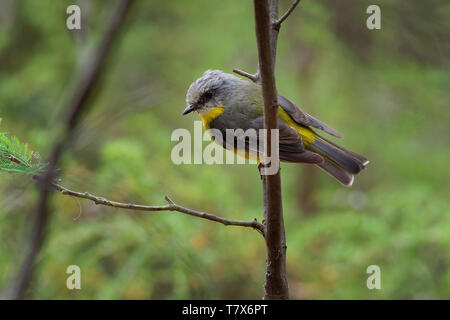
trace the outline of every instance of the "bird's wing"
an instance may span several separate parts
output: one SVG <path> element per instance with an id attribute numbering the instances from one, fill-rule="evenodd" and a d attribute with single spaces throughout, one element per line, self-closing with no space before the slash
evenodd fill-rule
<path id="1" fill-rule="evenodd" d="M 278 100 L 279 105 L 286 111 L 293 120 L 299 124 L 306 126 L 311 126 L 317 128 L 326 132 L 333 136 L 341 138 L 343 137 L 339 132 L 317 119 L 302 111 L 291 101 L 283 96 L 279 95 Z"/>
<path id="2" fill-rule="evenodd" d="M 323 162 L 323 158 L 319 155 L 315 153 L 305 149 L 302 140 L 301 136 L 298 131 L 281 120 L 278 121 L 279 133 L 279 156 L 281 161 L 292 162 L 296 162 L 313 163 L 317 164 Z M 263 117 L 258 117 L 260 118 L 255 119 L 252 124 L 253 128 L 257 128 L 260 129 L 264 128 L 264 124 Z M 261 152 L 262 150 L 258 150 Z"/>
<path id="3" fill-rule="evenodd" d="M 296 130 L 283 121 L 279 119 L 278 121 L 279 135 L 279 141 L 280 145 L 295 145 L 299 142 L 301 143 L 301 137 L 297 130 Z M 264 119 L 263 115 L 253 119 L 249 123 L 248 128 L 243 128 L 246 129 L 252 128 L 257 130 L 264 129 Z M 301 148 L 304 149 L 303 144 L 301 144 Z"/>
<path id="4" fill-rule="evenodd" d="M 319 155 L 315 153 L 305 149 L 300 135 L 297 130 L 288 125 L 284 122 L 279 121 L 279 156 L 281 161 L 292 162 L 315 163 L 315 164 L 323 162 L 323 158 Z"/>

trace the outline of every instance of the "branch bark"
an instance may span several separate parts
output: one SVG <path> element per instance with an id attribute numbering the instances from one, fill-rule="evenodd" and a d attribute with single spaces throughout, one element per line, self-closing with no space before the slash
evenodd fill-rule
<path id="1" fill-rule="evenodd" d="M 264 126 L 267 131 L 267 154 L 271 156 L 271 130 L 278 130 L 278 100 L 274 72 L 275 68 L 278 34 L 281 25 L 293 11 L 301 0 L 296 0 L 282 17 L 278 20 L 278 0 L 254 0 L 255 27 L 258 49 L 259 64 L 257 73 L 253 75 L 234 69 L 236 73 L 245 76 L 255 82 L 260 82 L 262 86 L 264 107 Z M 286 271 L 286 243 L 282 204 L 281 183 L 280 170 L 274 175 L 267 175 L 263 177 L 264 215 L 265 238 L 267 249 L 267 261 L 264 299 L 289 299 L 289 292 Z"/>
<path id="2" fill-rule="evenodd" d="M 290 7 L 283 16 L 279 19 L 273 22 L 273 27 L 279 30 L 281 26 L 281 25 L 289 16 L 295 9 L 298 4 L 299 4 L 300 0 L 295 0 Z"/>
<path id="3" fill-rule="evenodd" d="M 27 254 L 18 274 L 17 279 L 10 291 L 10 299 L 23 299 L 32 277 L 34 263 L 46 237 L 46 230 L 50 216 L 49 201 L 51 196 L 52 186 L 52 182 L 56 175 L 56 170 L 61 156 L 65 148 L 72 138 L 75 129 L 83 112 L 88 107 L 88 100 L 93 94 L 93 89 L 98 83 L 105 65 L 105 61 L 111 50 L 112 45 L 116 38 L 128 12 L 134 0 L 122 0 L 116 8 L 100 44 L 90 60 L 86 64 L 82 69 L 83 73 L 79 78 L 65 109 L 68 115 L 65 121 L 65 130 L 60 140 L 54 145 L 46 172 L 38 182 L 39 192 L 39 199 L 29 241 Z"/>
<path id="4" fill-rule="evenodd" d="M 111 200 L 85 192 L 79 192 L 68 189 L 58 184 L 54 183 L 51 185 L 62 194 L 79 198 L 91 200 L 97 205 L 101 205 L 124 209 L 143 211 L 174 211 L 186 214 L 195 217 L 217 222 L 227 226 L 237 226 L 253 228 L 258 231 L 264 236 L 264 226 L 258 222 L 256 218 L 252 221 L 245 221 L 228 219 L 204 212 L 193 210 L 179 205 L 174 202 L 167 196 L 165 196 L 165 200 L 169 203 L 167 205 L 153 206 L 119 202 Z"/>
<path id="5" fill-rule="evenodd" d="M 246 77 L 254 82 L 258 82 L 260 78 L 259 77 L 259 72 L 258 72 L 255 74 L 254 75 L 246 72 L 239 69 L 233 69 L 233 73 L 234 72 L 242 76 Z"/>
<path id="6" fill-rule="evenodd" d="M 264 299 L 289 299 L 288 285 L 285 268 L 286 258 L 286 248 L 284 236 L 284 228 L 282 206 L 280 169 L 275 175 L 263 175 L 264 208 L 264 222 L 266 231 L 267 259 L 267 263 Z M 275 21 L 278 13 L 278 0 L 254 0 L 255 25 L 258 48 L 259 64 L 259 73 L 262 87 L 264 106 L 264 126 L 267 131 L 267 154 L 270 156 L 272 152 L 271 147 L 271 130 L 278 130 L 278 97 L 275 83 L 274 70 L 276 51 L 276 42 L 278 34 L 278 30 L 273 30 L 271 21 Z"/>

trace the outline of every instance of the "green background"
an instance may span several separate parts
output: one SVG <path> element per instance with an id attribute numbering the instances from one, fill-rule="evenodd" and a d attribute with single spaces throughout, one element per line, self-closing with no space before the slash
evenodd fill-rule
<path id="1" fill-rule="evenodd" d="M 296 102 L 305 111 L 328 123 L 346 136 L 339 143 L 371 159 L 369 167 L 357 177 L 352 188 L 344 188 L 317 168 L 294 164 L 282 164 L 283 201 L 287 238 L 287 269 L 292 299 L 450 299 L 450 214 L 449 203 L 450 153 L 449 110 L 450 92 L 450 3 L 446 1 L 413 1 L 303 0 L 282 28 L 279 38 L 276 77 L 278 91 Z M 61 184 L 78 191 L 87 191 L 119 201 L 158 205 L 165 203 L 164 194 L 184 206 L 234 219 L 250 220 L 262 217 L 262 188 L 256 165 L 174 165 L 170 159 L 172 130 L 184 127 L 192 132 L 197 115 L 181 116 L 188 86 L 207 69 L 220 69 L 230 73 L 234 67 L 254 73 L 257 63 L 252 1 L 232 0 L 137 1 L 92 105 L 79 128 L 77 138 L 63 158 Z M 174 212 L 135 212 L 99 206 L 87 201 L 55 194 L 52 204 L 53 213 L 44 248 L 38 258 L 36 272 L 26 297 L 36 299 L 181 299 L 262 298 L 265 269 L 265 243 L 258 233 L 247 228 L 227 227 Z M 46 158 L 62 126 L 61 107 L 89 47 L 97 43 L 114 7 L 111 1 L 79 1 L 83 18 L 82 31 L 67 31 L 65 10 L 71 1 L 0 0 L 0 130 L 19 137 Z M 0 288 L 9 285 L 22 260 L 38 192 L 28 175 L 0 174 Z M 366 9 L 371 3 L 381 6 L 381 30 L 366 29 Z M 66 289 L 66 268 L 73 264 L 81 267 L 81 290 Z M 381 290 L 369 290 L 366 286 L 368 265 L 381 267 Z M 291 2 L 280 0 L 281 13 Z"/>

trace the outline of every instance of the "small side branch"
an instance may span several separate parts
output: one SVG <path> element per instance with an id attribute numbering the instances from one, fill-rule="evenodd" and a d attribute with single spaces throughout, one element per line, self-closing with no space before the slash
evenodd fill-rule
<path id="1" fill-rule="evenodd" d="M 128 203 L 124 203 L 111 200 L 85 192 L 79 192 L 68 189 L 58 184 L 51 185 L 62 194 L 93 201 L 97 205 L 101 205 L 125 209 L 145 211 L 174 211 L 186 214 L 191 216 L 208 220 L 220 223 L 226 226 L 237 226 L 253 228 L 258 231 L 264 236 L 264 226 L 255 219 L 251 221 L 234 220 L 221 217 L 208 213 L 194 210 L 178 205 L 167 196 L 165 196 L 165 200 L 169 203 L 166 205 L 156 206 L 152 206 Z"/>
<path id="2" fill-rule="evenodd" d="M 251 74 L 246 72 L 239 69 L 233 69 L 233 72 L 242 76 L 249 78 L 250 80 L 254 82 L 258 82 L 260 78 L 259 73 L 258 71 L 256 74 Z"/>
<path id="3" fill-rule="evenodd" d="M 273 46 L 272 51 L 273 49 L 273 58 L 275 61 L 276 43 L 276 36 L 277 35 L 282 23 L 288 18 L 295 9 L 300 2 L 302 0 L 294 0 L 289 9 L 278 19 L 274 19 L 272 23 L 271 22 L 272 27 L 276 32 L 276 34 L 274 37 Z M 258 65 L 258 70 L 255 74 L 251 74 L 246 72 L 239 69 L 233 69 L 233 72 L 249 79 L 254 82 L 260 82 L 261 80 L 259 67 Z"/>
<path id="4" fill-rule="evenodd" d="M 272 23 L 273 28 L 274 28 L 277 30 L 279 30 L 281 26 L 281 25 L 290 15 L 295 9 L 298 4 L 299 4 L 300 0 L 294 0 L 294 1 L 288 10 L 282 16 L 282 17 Z"/>

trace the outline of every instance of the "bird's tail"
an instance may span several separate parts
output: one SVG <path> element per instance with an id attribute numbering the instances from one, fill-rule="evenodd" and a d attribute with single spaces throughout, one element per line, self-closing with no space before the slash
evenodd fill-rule
<path id="1" fill-rule="evenodd" d="M 354 175 L 358 174 L 369 163 L 368 159 L 356 153 L 346 149 L 322 137 L 316 133 L 314 142 L 308 144 L 306 147 L 310 150 L 321 155 L 324 159 L 323 163 L 316 164 L 322 169 L 341 183 L 346 186 L 351 186 L 354 179 Z"/>

